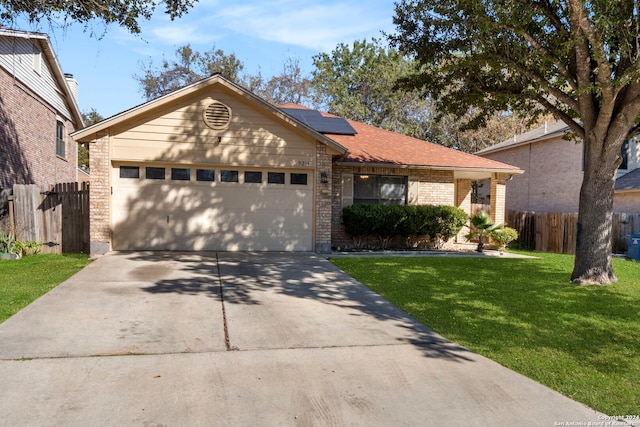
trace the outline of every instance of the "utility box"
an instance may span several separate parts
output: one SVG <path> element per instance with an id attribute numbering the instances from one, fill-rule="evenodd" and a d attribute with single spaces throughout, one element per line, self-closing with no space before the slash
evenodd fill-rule
<path id="1" fill-rule="evenodd" d="M 640 261 L 640 233 L 638 234 L 633 234 L 628 237 L 627 244 L 628 249 L 627 252 L 627 257 L 636 261 Z"/>

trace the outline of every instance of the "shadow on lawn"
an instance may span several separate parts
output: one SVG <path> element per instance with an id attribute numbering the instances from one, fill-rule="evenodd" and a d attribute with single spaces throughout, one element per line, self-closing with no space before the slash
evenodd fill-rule
<path id="1" fill-rule="evenodd" d="M 268 293 L 272 293 L 316 301 L 344 309 L 339 315 L 352 316 L 369 315 L 379 320 L 392 322 L 409 332 L 406 337 L 397 339 L 418 346 L 427 357 L 444 358 L 456 361 L 471 361 L 468 350 L 441 337 L 407 315 L 366 287 L 354 282 L 352 278 L 323 258 L 310 254 L 238 253 L 149 253 L 135 254 L 134 260 L 177 263 L 177 268 L 184 273 L 180 278 L 165 277 L 155 281 L 153 286 L 143 288 L 149 293 L 176 293 L 186 295 L 206 294 L 218 300 L 223 298 L 225 304 L 257 305 L 268 299 Z M 319 319 L 320 322 L 340 322 L 340 318 L 330 319 Z"/>
<path id="2" fill-rule="evenodd" d="M 366 277 L 372 288 L 383 295 L 393 295 L 393 301 L 418 319 L 444 335 L 494 351 L 520 347 L 566 354 L 602 372 L 623 370 L 633 362 L 640 340 L 637 324 L 640 311 L 637 300 L 621 292 L 617 286 L 579 287 L 568 282 L 571 266 L 555 265 L 542 260 L 498 259 L 480 259 L 450 260 L 415 258 L 411 260 L 387 259 L 367 266 Z M 388 271 L 396 271 L 395 280 L 411 289 L 404 293 L 390 288 L 394 280 Z"/>

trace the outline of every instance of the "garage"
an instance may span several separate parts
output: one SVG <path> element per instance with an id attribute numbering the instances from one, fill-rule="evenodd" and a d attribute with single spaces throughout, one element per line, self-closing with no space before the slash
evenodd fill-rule
<path id="1" fill-rule="evenodd" d="M 116 163 L 112 169 L 112 249 L 117 250 L 211 250 L 234 251 L 313 251 L 313 180 L 308 170 L 241 168 L 207 165 L 184 165 Z"/>
<path id="2" fill-rule="evenodd" d="M 331 177 L 333 159 L 345 154 L 347 150 L 320 131 L 347 128 L 345 119 L 325 118 L 318 114 L 272 105 L 218 74 L 125 111 L 79 131 L 73 135 L 77 142 L 88 143 L 90 154 L 90 249 L 93 256 L 114 250 L 235 251 L 313 251 L 326 252 L 330 250 L 332 208 Z"/>

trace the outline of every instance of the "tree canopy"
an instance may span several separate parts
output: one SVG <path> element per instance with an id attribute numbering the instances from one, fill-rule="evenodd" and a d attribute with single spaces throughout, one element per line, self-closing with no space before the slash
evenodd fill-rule
<path id="1" fill-rule="evenodd" d="M 87 25 L 93 20 L 100 20 L 107 24 L 115 23 L 132 33 L 137 34 L 141 32 L 139 20 L 148 20 L 159 5 L 164 4 L 164 11 L 172 20 L 183 15 L 195 4 L 197 0 L 129 0 L 125 1 L 115 0 L 103 0 L 99 1 L 81 0 L 70 1 L 66 0 L 0 0 L 0 23 L 11 23 L 19 16 L 23 16 L 32 23 L 39 23 L 43 21 L 56 22 L 76 22 Z"/>
<path id="2" fill-rule="evenodd" d="M 265 80 L 259 70 L 254 74 L 244 72 L 245 65 L 233 53 L 227 54 L 222 50 L 213 46 L 211 50 L 204 52 L 194 51 L 188 43 L 176 49 L 174 59 L 170 60 L 165 58 L 160 65 L 156 66 L 151 62 L 144 67 L 141 75 L 135 75 L 134 79 L 138 81 L 141 90 L 146 99 L 150 100 L 169 93 L 217 73 L 242 86 L 273 104 L 295 103 L 305 105 L 311 101 L 311 89 L 309 79 L 303 75 L 297 59 L 289 57 L 285 62 L 281 73 Z"/>
<path id="3" fill-rule="evenodd" d="M 607 0 L 503 0 L 403 0 L 396 3 L 394 22 L 398 31 L 388 38 L 401 51 L 412 55 L 416 62 L 415 73 L 403 80 L 408 89 L 420 89 L 440 101 L 443 114 L 451 113 L 461 117 L 471 106 L 478 112 L 473 124 L 480 125 L 496 111 L 516 111 L 537 114 L 539 104 L 569 125 L 573 133 L 584 145 L 584 178 L 581 192 L 576 255 L 572 280 L 578 283 L 608 283 L 616 280 L 611 265 L 611 233 L 615 172 L 621 160 L 620 150 L 624 140 L 640 131 L 637 120 L 640 109 L 639 15 L 640 2 L 633 0 L 614 2 Z"/>
<path id="4" fill-rule="evenodd" d="M 420 138 L 424 136 L 422 125 L 429 118 L 428 102 L 421 98 L 419 92 L 414 90 L 394 90 L 398 78 L 408 76 L 413 69 L 413 62 L 398 51 L 382 44 L 378 39 L 354 41 L 351 46 L 341 43 L 330 54 L 321 53 L 313 57 L 315 69 L 312 73 L 311 83 L 314 91 L 317 104 L 328 112 L 389 130 L 414 136 Z"/>

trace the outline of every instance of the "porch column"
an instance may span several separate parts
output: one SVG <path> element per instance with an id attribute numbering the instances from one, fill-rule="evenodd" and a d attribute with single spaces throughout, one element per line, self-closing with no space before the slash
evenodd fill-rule
<path id="1" fill-rule="evenodd" d="M 471 216 L 472 210 L 471 196 L 472 194 L 472 180 L 468 179 L 457 179 L 455 187 L 456 189 L 456 197 L 455 201 L 456 207 L 461 209 L 469 216 Z M 465 236 L 469 233 L 469 229 L 468 225 L 464 225 L 456 237 L 456 242 L 466 242 Z"/>
<path id="2" fill-rule="evenodd" d="M 491 180 L 490 212 L 490 216 L 494 224 L 504 224 L 505 218 L 506 183 L 506 175 L 501 173 L 492 173 Z"/>

